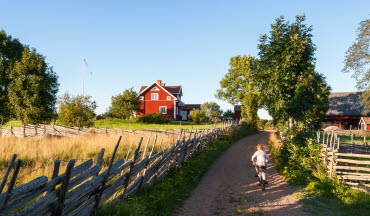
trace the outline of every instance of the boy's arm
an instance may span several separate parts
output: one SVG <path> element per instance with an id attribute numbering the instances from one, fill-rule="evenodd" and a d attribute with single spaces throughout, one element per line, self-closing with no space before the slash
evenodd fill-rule
<path id="1" fill-rule="evenodd" d="M 265 157 L 267 160 L 268 162 L 270 159 L 269 155 L 265 152 Z"/>
<path id="2" fill-rule="evenodd" d="M 255 152 L 251 159 L 251 161 L 254 161 L 255 160 L 257 156 L 257 152 Z"/>

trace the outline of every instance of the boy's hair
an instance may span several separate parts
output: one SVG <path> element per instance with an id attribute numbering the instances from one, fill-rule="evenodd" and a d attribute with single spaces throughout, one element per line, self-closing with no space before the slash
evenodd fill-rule
<path id="1" fill-rule="evenodd" d="M 259 149 L 263 150 L 263 145 L 261 144 L 257 144 L 257 149 Z"/>

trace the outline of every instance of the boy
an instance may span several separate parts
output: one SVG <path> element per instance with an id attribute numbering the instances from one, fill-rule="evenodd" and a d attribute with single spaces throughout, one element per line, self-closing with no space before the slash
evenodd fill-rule
<path id="1" fill-rule="evenodd" d="M 258 177 L 258 169 L 259 165 L 262 169 L 266 170 L 266 165 L 270 158 L 269 157 L 265 151 L 263 151 L 263 146 L 262 144 L 258 144 L 257 146 L 257 150 L 254 154 L 251 159 L 254 165 L 255 165 L 256 171 L 255 177 Z"/>

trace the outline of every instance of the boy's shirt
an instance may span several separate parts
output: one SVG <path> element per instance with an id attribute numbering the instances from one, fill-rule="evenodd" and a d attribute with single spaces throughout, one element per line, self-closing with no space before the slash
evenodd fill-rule
<path id="1" fill-rule="evenodd" d="M 252 157 L 252 161 L 257 160 L 256 163 L 259 166 L 266 166 L 268 159 L 269 161 L 269 155 L 268 157 L 267 153 L 262 150 L 257 150 L 259 151 L 256 151 Z"/>

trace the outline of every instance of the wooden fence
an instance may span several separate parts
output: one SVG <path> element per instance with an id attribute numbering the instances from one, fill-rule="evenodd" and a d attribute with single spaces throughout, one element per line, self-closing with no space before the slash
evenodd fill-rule
<path id="1" fill-rule="evenodd" d="M 232 129 L 236 125 L 230 124 L 222 128 L 215 128 L 207 131 L 197 132 L 199 131 L 192 132 L 187 137 L 181 136 L 182 132 L 180 132 L 177 140 L 171 147 L 155 153 L 156 138 L 151 148 L 146 144 L 143 151 L 139 151 L 142 145 L 143 139 L 141 138 L 132 158 L 128 160 L 121 158 L 116 158 L 116 154 L 117 150 L 120 146 L 121 137 L 120 137 L 110 158 L 109 163 L 103 172 L 102 166 L 105 149 L 102 149 L 98 157 L 94 163 L 92 159 L 75 166 L 75 160 L 70 160 L 64 173 L 60 174 L 60 161 L 55 161 L 51 180 L 45 176 L 41 176 L 27 183 L 14 187 L 22 162 L 21 158 L 16 161 L 16 155 L 13 156 L 8 165 L 8 168 L 0 185 L 0 215 L 92 215 L 99 206 L 106 205 L 110 205 L 141 189 L 145 185 L 150 185 L 161 179 L 174 167 L 183 163 L 191 158 L 198 152 L 219 138 L 221 134 Z"/>
<path id="2" fill-rule="evenodd" d="M 86 134 L 101 134 L 124 133 L 143 133 L 146 131 L 127 130 L 116 128 L 112 129 L 102 128 L 86 128 L 74 127 L 63 125 L 56 125 L 54 124 L 50 125 L 40 124 L 38 125 L 26 125 L 21 127 L 5 126 L 7 127 L 0 126 L 0 136 L 5 136 L 28 137 L 35 137 L 39 136 L 50 137 L 59 137 L 68 136 L 68 137 L 81 135 Z M 145 129 L 147 131 L 170 134 L 177 134 L 179 130 L 167 130 Z M 224 124 L 219 126 L 224 127 Z"/>
<path id="3" fill-rule="evenodd" d="M 327 167 L 328 173 L 331 178 L 336 178 L 345 184 L 350 186 L 351 188 L 365 192 L 370 192 L 370 154 L 367 154 L 367 152 L 362 151 L 362 153 L 352 153 L 354 144 L 353 139 L 351 143 L 341 143 L 338 135 L 333 132 L 325 133 L 321 136 L 321 132 L 317 132 L 317 140 L 321 145 L 321 152 L 324 165 Z M 366 146 L 366 138 L 364 138 L 364 144 L 358 146 L 363 150 L 362 147 Z M 352 150 L 351 154 L 349 152 Z"/>

